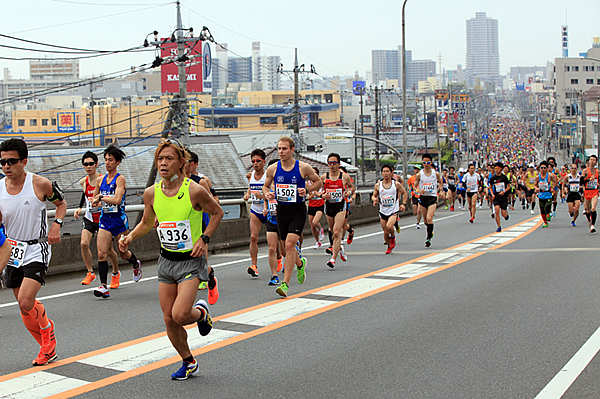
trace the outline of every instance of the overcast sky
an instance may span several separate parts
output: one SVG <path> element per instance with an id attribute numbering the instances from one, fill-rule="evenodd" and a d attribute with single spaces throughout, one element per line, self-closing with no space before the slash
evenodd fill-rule
<path id="1" fill-rule="evenodd" d="M 182 0 L 183 24 L 199 32 L 203 26 L 209 27 L 217 42 L 227 43 L 232 51 L 243 56 L 250 56 L 252 41 L 261 41 L 263 55 L 280 55 L 287 70 L 293 65 L 293 48 L 298 46 L 300 63 L 314 64 L 320 75 L 353 74 L 356 70 L 363 76 L 371 67 L 371 49 L 394 49 L 401 44 L 401 16 L 402 0 L 377 0 L 370 2 L 353 0 L 287 1 L 260 0 L 244 1 L 238 0 L 218 1 Z M 498 20 L 500 53 L 500 73 L 505 74 L 511 66 L 541 66 L 561 55 L 561 25 L 569 24 L 569 56 L 575 56 L 591 47 L 592 36 L 600 36 L 600 3 L 596 0 L 408 0 L 406 7 L 406 47 L 413 52 L 413 59 L 432 59 L 437 62 L 441 52 L 443 69 L 455 69 L 457 64 L 465 66 L 466 20 L 474 17 L 476 12 L 486 12 L 488 16 Z M 148 33 L 157 29 L 161 35 L 170 34 L 176 22 L 175 2 L 153 0 L 4 0 L 0 19 L 1 33 L 25 39 L 66 46 L 108 50 L 124 49 L 141 44 Z M 81 76 L 112 72 L 153 61 L 153 53 L 113 55 L 81 61 Z M 27 61 L 8 61 L 0 59 L 0 66 L 10 68 L 13 78 L 27 78 L 29 74 Z M 34 53 L 0 48 L 0 57 L 44 57 L 43 53 Z M 1 38 L 0 45 L 34 47 L 29 44 Z"/>

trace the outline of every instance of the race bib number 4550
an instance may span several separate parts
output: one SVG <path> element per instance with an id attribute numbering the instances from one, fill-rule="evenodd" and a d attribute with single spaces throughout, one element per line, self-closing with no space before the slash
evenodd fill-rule
<path id="1" fill-rule="evenodd" d="M 161 222 L 158 227 L 157 230 L 162 247 L 167 250 L 176 251 L 185 251 L 193 249 L 193 243 L 192 241 L 190 223 L 188 219 L 184 221 L 170 222 Z"/>

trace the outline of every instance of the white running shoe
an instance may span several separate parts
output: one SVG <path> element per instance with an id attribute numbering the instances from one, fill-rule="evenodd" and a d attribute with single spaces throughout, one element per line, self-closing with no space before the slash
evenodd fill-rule
<path id="1" fill-rule="evenodd" d="M 534 215 L 534 211 L 532 209 L 531 211 L 531 215 Z"/>
<path id="2" fill-rule="evenodd" d="M 344 249 L 343 245 L 340 246 L 339 256 L 340 254 L 340 259 L 345 262 L 346 260 L 347 262 L 347 256 Z"/>
<path id="3" fill-rule="evenodd" d="M 320 242 L 325 238 L 324 233 L 324 232 L 323 228 L 321 228 L 318 235 L 319 235 L 319 237 L 318 241 Z"/>

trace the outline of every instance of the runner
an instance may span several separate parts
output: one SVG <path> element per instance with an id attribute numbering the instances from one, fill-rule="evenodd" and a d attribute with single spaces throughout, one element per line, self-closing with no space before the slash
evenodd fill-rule
<path id="1" fill-rule="evenodd" d="M 97 173 L 98 159 L 97 155 L 91 151 L 87 151 L 82 157 L 82 163 L 86 172 L 86 177 L 81 179 L 79 182 L 82 187 L 83 191 L 79 206 L 74 213 L 74 218 L 78 219 L 81 213 L 83 204 L 86 208 L 83 220 L 83 228 L 81 234 L 80 246 L 83 260 L 87 270 L 87 274 L 81 284 L 88 285 L 96 279 L 92 264 L 92 254 L 90 248 L 90 243 L 93 236 L 99 229 L 99 221 L 101 212 L 101 208 L 92 208 L 91 203 L 97 182 L 103 178 L 102 174 Z M 108 255 L 110 259 L 114 273 L 118 272 L 118 256 L 111 245 Z"/>
<path id="2" fill-rule="evenodd" d="M 572 218 L 571 226 L 576 227 L 576 221 L 577 217 L 578 217 L 581 199 L 580 188 L 580 177 L 578 173 L 578 168 L 576 163 L 573 163 L 571 167 L 570 173 L 566 175 L 563 179 L 563 187 L 564 195 L 568 204 L 569 213 Z"/>
<path id="3" fill-rule="evenodd" d="M 475 165 L 471 163 L 468 167 L 468 172 L 463 178 L 463 182 L 466 187 L 467 191 L 467 202 L 469 207 L 471 219 L 468 222 L 473 223 L 475 218 L 479 189 L 482 183 L 481 176 L 475 172 Z"/>
<path id="4" fill-rule="evenodd" d="M 279 295 L 287 297 L 289 286 L 295 263 L 298 257 L 296 246 L 305 224 L 307 212 L 304 202 L 307 192 L 319 190 L 322 185 L 319 177 L 309 164 L 295 160 L 293 154 L 295 147 L 294 141 L 290 137 L 282 136 L 278 142 L 278 152 L 281 160 L 267 169 L 263 194 L 267 200 L 277 199 L 277 225 L 280 238 L 285 241 L 285 263 L 284 280 L 276 291 Z M 296 267 L 298 284 L 302 284 L 306 277 L 306 259 L 302 258 L 303 267 Z M 306 177 L 313 182 L 307 189 L 305 185 Z M 275 193 L 270 191 L 270 186 L 275 181 Z"/>
<path id="5" fill-rule="evenodd" d="M 6 267 L 7 277 L 7 288 L 12 288 L 19 305 L 22 319 L 27 329 L 40 345 L 39 355 L 31 362 L 35 366 L 41 366 L 54 361 L 57 357 L 56 348 L 55 327 L 53 321 L 49 319 L 44 305 L 35 297 L 44 283 L 51 256 L 51 245 L 61 242 L 60 232 L 67 207 L 62 192 L 56 183 L 52 183 L 47 179 L 24 170 L 28 162 L 28 149 L 24 140 L 13 138 L 0 143 L 0 164 L 6 177 L 0 181 L 0 212 L 5 229 L 7 239 L 12 247 L 9 261 Z M 48 230 L 46 201 L 52 202 L 56 208 L 56 216 L 52 225 Z M 6 242 L 1 251 L 2 269 L 6 263 Z"/>
<path id="6" fill-rule="evenodd" d="M 448 169 L 443 169 L 442 173 L 443 187 L 443 191 L 442 193 L 445 206 L 445 210 L 449 210 L 449 186 L 448 173 Z"/>
<path id="7" fill-rule="evenodd" d="M 212 328 L 212 322 L 207 303 L 201 299 L 194 304 L 198 285 L 201 278 L 207 281 L 208 275 L 206 260 L 207 244 L 222 219 L 224 212 L 208 192 L 190 179 L 185 177 L 185 151 L 183 147 L 169 140 L 162 140 L 155 153 L 155 162 L 162 180 L 144 191 L 144 212 L 142 220 L 128 235 L 123 236 L 119 242 L 119 249 L 122 254 L 128 252 L 128 247 L 134 239 L 144 236 L 154 227 L 156 218 L 159 224 L 158 229 L 161 246 L 158 264 L 159 300 L 165 322 L 167 335 L 183 361 L 181 368 L 170 376 L 175 380 L 184 380 L 198 372 L 198 362 L 194 359 L 187 342 L 186 325 L 197 323 L 200 334 L 205 337 Z M 202 216 L 204 210 L 212 215 L 211 221 L 204 232 L 202 228 Z"/>
<path id="8" fill-rule="evenodd" d="M 495 164 L 495 174 L 489 181 L 488 193 L 493 201 L 493 203 L 495 210 L 495 219 L 498 227 L 496 232 L 501 232 L 500 212 L 506 221 L 510 218 L 507 211 L 511 184 L 508 178 L 503 172 L 503 165 L 500 161 Z"/>
<path id="9" fill-rule="evenodd" d="M 457 178 L 455 174 L 455 168 L 451 166 L 450 168 L 449 166 L 448 181 L 448 201 L 450 205 L 450 211 L 454 211 L 454 206 L 456 199 L 457 182 Z"/>
<path id="10" fill-rule="evenodd" d="M 536 203 L 536 198 L 535 181 L 538 176 L 538 172 L 535 169 L 535 165 L 532 163 L 530 163 L 526 172 L 524 181 L 526 189 L 527 208 L 529 208 L 529 203 L 531 206 L 531 213 L 533 216 Z"/>
<path id="11" fill-rule="evenodd" d="M 309 221 L 311 228 L 312 234 L 316 241 L 316 249 L 321 248 L 324 237 L 324 231 L 321 225 L 320 221 L 323 215 L 324 211 L 324 201 L 322 197 L 323 192 L 321 188 L 317 191 L 310 192 L 307 198 L 309 200 L 308 205 L 308 215 Z M 319 170 L 315 167 L 312 167 L 317 175 L 319 174 Z M 313 182 L 307 182 L 309 185 Z"/>
<path id="12" fill-rule="evenodd" d="M 252 171 L 248 173 L 246 177 L 249 181 L 249 187 L 244 197 L 244 201 L 250 200 L 252 204 L 250 210 L 250 226 L 251 236 L 249 250 L 252 264 L 247 268 L 247 272 L 253 277 L 258 277 L 258 237 L 261 229 L 261 225 L 267 223 L 267 218 L 263 216 L 264 202 L 264 198 L 262 192 L 262 188 L 264 184 L 265 177 L 265 173 L 264 169 L 265 165 L 266 155 L 264 151 L 260 149 L 255 149 L 251 154 Z"/>
<path id="13" fill-rule="evenodd" d="M 539 166 L 539 174 L 535 179 L 534 186 L 535 184 L 535 190 L 540 203 L 540 214 L 544 222 L 542 226 L 544 228 L 548 227 L 548 223 L 551 219 L 552 193 L 554 192 L 557 184 L 556 176 L 548 172 L 548 161 L 542 161 Z"/>
<path id="14" fill-rule="evenodd" d="M 385 253 L 390 254 L 396 245 L 395 230 L 394 226 L 397 220 L 399 211 L 404 211 L 407 199 L 406 191 L 402 184 L 392 179 L 393 172 L 392 167 L 388 165 L 383 165 L 381 171 L 383 179 L 375 184 L 374 191 L 372 198 L 373 206 L 379 205 L 379 211 L 380 223 L 383 230 L 384 239 L 388 247 Z M 403 204 L 398 204 L 400 194 L 403 199 Z"/>
<path id="15" fill-rule="evenodd" d="M 277 225 L 277 202 L 276 198 L 271 200 L 268 200 L 263 203 L 263 216 L 267 217 L 266 229 L 267 241 L 269 250 L 268 254 L 268 258 L 271 274 L 271 279 L 268 283 L 268 285 L 280 285 L 280 280 L 278 274 L 281 270 L 283 265 L 281 256 L 283 247 L 283 241 L 280 240 Z M 268 166 L 278 162 L 277 158 L 269 161 Z M 299 258 L 300 263 L 299 266 L 302 266 L 301 262 Z"/>
<path id="16" fill-rule="evenodd" d="M 560 174 L 559 173 L 556 166 L 556 161 L 554 157 L 548 157 L 547 161 L 548 163 L 548 173 L 556 175 Z M 557 193 L 558 189 L 553 192 L 553 196 L 552 198 L 553 200 L 551 217 L 556 217 L 556 211 L 558 198 Z"/>
<path id="17" fill-rule="evenodd" d="M 419 197 L 420 197 L 418 185 L 415 183 L 416 177 L 421 171 L 421 167 L 416 164 L 413 168 L 414 174 L 407 181 L 407 183 L 411 196 L 413 215 L 416 215 L 416 221 L 417 219 L 416 228 L 420 230 L 420 224 L 421 216 L 419 202 Z"/>
<path id="18" fill-rule="evenodd" d="M 424 168 L 416 176 L 415 183 L 419 189 L 420 198 L 419 211 L 423 213 L 427 230 L 427 236 L 425 244 L 426 247 L 430 247 L 434 229 L 433 220 L 433 216 L 437 208 L 437 196 L 442 185 L 442 180 L 440 174 L 431 169 L 432 157 L 430 154 L 423 154 L 422 159 Z"/>
<path id="19" fill-rule="evenodd" d="M 597 156 L 592 154 L 589 159 L 589 167 L 582 172 L 580 183 L 584 188 L 584 207 L 586 211 L 586 216 L 589 222 L 590 232 L 592 234 L 596 232 L 595 226 L 597 215 L 596 208 L 598 201 L 598 178 L 599 176 L 597 167 Z"/>
<path id="20" fill-rule="evenodd" d="M 326 263 L 330 268 L 334 268 L 338 253 L 342 261 L 346 261 L 347 259 L 342 243 L 342 229 L 345 224 L 347 205 L 346 199 L 354 193 L 355 188 L 348 174 L 344 173 L 340 170 L 340 156 L 336 153 L 329 153 L 327 160 L 330 171 L 320 177 L 323 187 L 323 193 L 322 197 L 325 201 L 325 212 L 327 219 L 329 230 L 333 232 L 333 251 L 332 258 Z"/>
<path id="21" fill-rule="evenodd" d="M 98 260 L 98 273 L 100 277 L 101 285 L 94 292 L 94 296 L 106 299 L 110 297 L 107 285 L 108 265 L 107 259 L 113 238 L 118 241 L 128 228 L 128 219 L 125 213 L 126 181 L 124 177 L 117 172 L 117 168 L 125 157 L 125 153 L 117 147 L 111 144 L 104 151 L 105 167 L 108 173 L 103 178 L 98 180 L 91 206 L 96 208 L 101 204 L 102 210 L 99 222 L 99 229 L 97 238 Z M 133 282 L 139 282 L 142 275 L 141 263 L 131 251 L 124 252 L 119 251 L 120 257 L 133 265 Z M 110 288 L 115 290 L 120 284 L 120 271 L 112 272 Z"/>
<path id="22" fill-rule="evenodd" d="M 348 223 L 348 219 L 351 212 L 350 206 L 354 201 L 356 197 L 356 192 L 355 190 L 349 198 L 345 198 L 346 204 L 346 213 L 344 225 L 342 228 L 342 241 L 343 243 L 346 232 L 348 233 L 348 236 L 346 242 L 349 245 L 351 245 L 353 241 L 355 232 L 352 226 Z M 349 176 L 351 182 L 354 183 L 354 180 L 350 176 L 348 172 L 345 167 L 340 165 L 340 170 Z M 399 226 L 396 226 L 398 233 L 399 231 Z"/>
<path id="23" fill-rule="evenodd" d="M 465 173 L 465 172 L 464 168 L 459 168 L 458 183 L 457 189 L 457 193 L 459 205 L 463 211 L 465 210 L 466 200 L 466 187 L 464 182 L 463 181 Z"/>

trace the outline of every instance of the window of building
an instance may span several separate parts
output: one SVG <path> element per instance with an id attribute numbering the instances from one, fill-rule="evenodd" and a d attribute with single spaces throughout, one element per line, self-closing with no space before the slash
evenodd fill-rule
<path id="1" fill-rule="evenodd" d="M 362 121 L 365 123 L 371 123 L 371 116 L 369 115 L 363 115 L 362 117 Z M 360 123 L 360 120 L 359 121 Z"/>
<path id="2" fill-rule="evenodd" d="M 593 83 L 593 79 L 586 79 L 586 84 L 591 85 L 595 84 Z"/>
<path id="3" fill-rule="evenodd" d="M 597 79 L 597 85 L 600 85 L 600 79 Z"/>
<path id="4" fill-rule="evenodd" d="M 86 124 L 87 126 L 91 125 L 91 119 L 92 118 L 88 117 L 86 119 Z"/>
<path id="5" fill-rule="evenodd" d="M 575 84 L 574 85 L 578 84 L 578 79 L 571 79 L 571 84 Z"/>
<path id="6" fill-rule="evenodd" d="M 210 118 L 204 118 L 204 124 L 205 128 L 209 128 L 212 129 L 213 127 L 213 120 Z"/>
<path id="7" fill-rule="evenodd" d="M 57 123 L 56 118 L 52 118 L 51 124 L 53 125 L 51 126 L 56 126 Z"/>
<path id="8" fill-rule="evenodd" d="M 565 71 L 568 72 L 570 71 L 570 66 L 565 66 Z"/>
<path id="9" fill-rule="evenodd" d="M 45 118 L 47 119 L 42 119 L 42 123 L 41 121 L 42 126 L 49 126 L 49 119 Z"/>
<path id="10" fill-rule="evenodd" d="M 284 115 L 286 116 L 282 116 L 282 124 L 285 125 L 291 125 L 293 122 L 293 117 L 290 115 Z"/>
<path id="11" fill-rule="evenodd" d="M 575 72 L 579 72 L 579 66 L 573 66 L 573 71 Z"/>
<path id="12" fill-rule="evenodd" d="M 109 144 L 113 143 L 113 139 L 111 138 L 106 138 L 105 140 L 105 144 Z"/>
<path id="13" fill-rule="evenodd" d="M 238 118 L 236 117 L 226 117 L 222 118 L 218 118 L 216 121 L 216 126 L 220 128 L 227 128 L 231 129 L 238 128 Z"/>
<path id="14" fill-rule="evenodd" d="M 25 120 L 23 119 L 18 119 L 18 126 L 25 126 Z"/>
<path id="15" fill-rule="evenodd" d="M 30 126 L 37 126 L 37 119 L 30 119 Z"/>
<path id="16" fill-rule="evenodd" d="M 260 117 L 260 125 L 277 125 L 277 116 L 269 116 L 267 117 Z"/>

